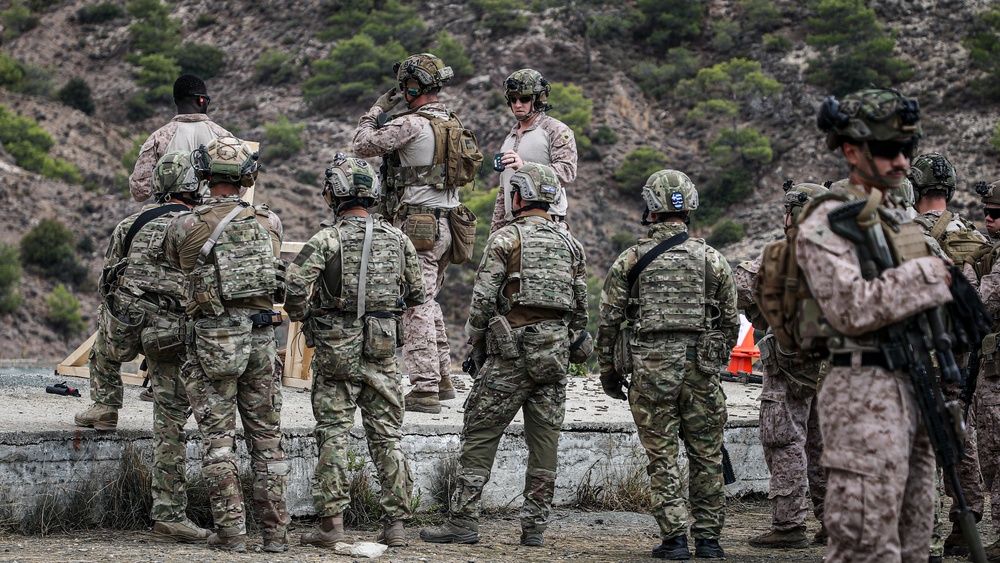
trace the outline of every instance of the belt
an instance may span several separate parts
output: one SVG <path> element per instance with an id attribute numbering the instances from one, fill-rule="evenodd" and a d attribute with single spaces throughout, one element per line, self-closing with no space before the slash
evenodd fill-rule
<path id="1" fill-rule="evenodd" d="M 446 213 L 450 210 L 447 209 L 407 204 L 402 204 L 400 211 L 401 216 L 405 217 L 410 215 L 421 214 L 433 214 L 438 219 L 442 216 L 442 212 Z"/>
<path id="2" fill-rule="evenodd" d="M 890 369 L 884 356 L 881 352 L 867 351 L 861 352 L 861 366 L 877 366 L 886 369 Z M 853 352 L 832 353 L 831 360 L 831 365 L 835 367 L 850 367 L 852 363 Z M 904 366 L 901 371 L 907 371 Z"/>

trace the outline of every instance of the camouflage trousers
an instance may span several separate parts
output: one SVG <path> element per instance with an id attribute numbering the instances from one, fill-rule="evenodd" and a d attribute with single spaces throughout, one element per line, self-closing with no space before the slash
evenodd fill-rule
<path id="1" fill-rule="evenodd" d="M 905 373 L 888 371 L 878 366 L 834 367 L 825 378 L 818 397 L 818 405 L 824 448 L 821 462 L 828 472 L 824 520 L 830 538 L 825 561 L 830 563 L 847 562 L 925 562 L 928 557 L 933 517 L 935 460 L 929 439 L 916 403 L 913 387 Z"/>
<path id="2" fill-rule="evenodd" d="M 187 420 L 186 413 L 189 404 L 181 372 L 181 363 L 157 361 L 147 357 L 148 373 L 153 390 L 154 401 L 153 410 L 153 464 L 151 474 L 151 487 L 153 499 L 151 517 L 154 521 L 167 522 L 177 522 L 186 518 L 187 499 L 186 488 L 186 437 L 183 429 Z"/>
<path id="3" fill-rule="evenodd" d="M 94 402 L 119 408 L 123 406 L 123 385 L 121 377 L 121 363 L 110 360 L 106 353 L 107 346 L 104 338 L 105 331 L 103 327 L 98 327 L 96 338 L 89 354 L 89 376 L 91 389 L 90 394 L 91 398 Z M 99 324 L 104 315 L 99 312 L 97 316 Z M 99 308 L 103 308 L 107 306 L 102 302 Z"/>
<path id="4" fill-rule="evenodd" d="M 474 383 L 465 404 L 459 484 L 451 505 L 452 521 L 477 530 L 482 491 L 489 478 L 499 444 L 504 432 L 519 410 L 523 410 L 525 440 L 528 450 L 527 466 L 523 491 L 524 500 L 519 515 L 522 529 L 544 532 L 547 527 L 555 488 L 558 443 L 565 412 L 566 387 L 562 382 L 540 386 L 528 375 L 523 354 L 515 359 L 503 359 L 499 354 L 489 354 Z"/>
<path id="5" fill-rule="evenodd" d="M 348 446 L 349 433 L 354 423 L 355 411 L 360 407 L 370 455 L 377 472 L 381 489 L 380 504 L 388 521 L 407 520 L 411 517 L 410 501 L 413 484 L 413 476 L 400 444 L 402 437 L 401 428 L 404 412 L 401 380 L 397 371 L 396 358 L 374 359 L 362 357 L 359 370 L 349 375 L 333 375 L 321 372 L 315 373 L 312 389 L 312 408 L 317 423 L 314 433 L 318 448 L 318 457 L 312 484 L 314 504 L 319 516 L 328 517 L 342 514 L 350 503 L 349 457 Z"/>
<path id="6" fill-rule="evenodd" d="M 640 441 L 647 453 L 653 512 L 664 540 L 686 534 L 690 503 L 691 535 L 699 539 L 719 539 L 723 527 L 725 515 L 725 499 L 721 452 L 724 426 L 727 419 L 726 402 L 718 374 L 705 374 L 697 369 L 695 339 L 687 336 L 668 335 L 655 339 L 640 339 L 631 346 L 635 366 L 628 397 Z M 683 497 L 679 461 L 679 432 L 683 433 L 689 465 L 689 499 Z"/>
<path id="7" fill-rule="evenodd" d="M 760 412 L 760 435 L 766 461 L 770 472 L 769 495 L 772 505 L 772 529 L 786 531 L 805 526 L 810 498 L 815 516 L 822 523 L 826 488 L 824 471 L 819 463 L 823 448 L 816 405 L 816 397 L 798 398 L 789 393 L 787 380 L 781 375 L 774 376 L 765 374 L 763 378 Z"/>
<path id="8" fill-rule="evenodd" d="M 253 477 L 253 502 L 266 540 L 285 537 L 289 520 L 285 498 L 286 481 L 290 468 L 282 450 L 280 424 L 281 396 L 281 381 L 276 365 L 276 344 L 272 327 L 252 329 L 249 345 L 249 360 L 245 369 L 237 377 L 209 378 L 197 357 L 197 345 L 188 346 L 188 359 L 182 369 L 188 395 L 203 438 L 202 473 L 208 484 L 214 522 L 221 536 L 226 537 L 246 533 L 244 500 L 235 458 L 235 430 L 237 409 L 241 418 L 251 462 Z M 230 308 L 224 316 L 248 316 L 254 311 Z"/>
<path id="9" fill-rule="evenodd" d="M 1000 434 L 997 430 L 1000 426 L 1000 376 L 984 377 L 987 372 L 984 368 L 980 374 L 973 402 L 973 409 L 980 464 L 984 486 L 990 493 L 990 508 L 994 529 L 1000 532 Z"/>
<path id="10" fill-rule="evenodd" d="M 442 310 L 436 298 L 444 281 L 446 268 L 449 264 L 450 247 L 452 238 L 448 219 L 444 217 L 438 219 L 439 238 L 430 250 L 417 252 L 427 298 L 423 304 L 407 308 L 403 315 L 404 334 L 403 363 L 415 392 L 437 392 L 441 377 L 451 373 L 450 350 Z M 406 221 L 396 224 L 403 229 Z"/>

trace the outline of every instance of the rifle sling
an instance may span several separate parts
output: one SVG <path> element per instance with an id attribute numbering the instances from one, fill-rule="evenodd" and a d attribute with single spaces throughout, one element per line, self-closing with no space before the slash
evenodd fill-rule
<path id="1" fill-rule="evenodd" d="M 140 214 L 130 228 L 125 237 L 123 243 L 124 256 L 128 256 L 133 239 L 140 230 L 143 227 L 154 219 L 174 211 L 187 211 L 189 207 L 179 204 L 169 204 L 150 209 Z"/>

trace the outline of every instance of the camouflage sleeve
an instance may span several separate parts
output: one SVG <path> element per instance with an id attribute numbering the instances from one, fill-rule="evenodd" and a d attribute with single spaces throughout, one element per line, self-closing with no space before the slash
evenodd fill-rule
<path id="1" fill-rule="evenodd" d="M 491 235 L 508 224 L 505 218 L 506 212 L 505 200 L 503 190 L 502 184 L 498 191 L 489 234 Z"/>
<path id="2" fill-rule="evenodd" d="M 475 340 L 482 338 L 488 326 L 490 319 L 497 315 L 497 298 L 506 281 L 507 275 L 507 263 L 512 249 L 517 240 L 517 233 L 512 227 L 496 233 L 488 242 L 477 272 L 470 309 L 470 314 L 466 326 L 466 333 Z"/>
<path id="3" fill-rule="evenodd" d="M 272 241 L 272 248 L 275 256 L 280 258 L 283 235 L 283 227 L 279 217 L 274 212 L 269 210 L 266 225 L 267 229 Z"/>
<path id="4" fill-rule="evenodd" d="M 420 267 L 419 257 L 410 239 L 405 236 L 400 236 L 404 245 L 404 255 L 405 265 L 403 275 L 407 289 L 407 293 L 404 297 L 404 301 L 408 307 L 419 305 L 424 303 L 427 299 L 425 286 Z"/>
<path id="5" fill-rule="evenodd" d="M 381 156 L 405 146 L 414 140 L 422 130 L 424 118 L 412 115 L 404 116 L 393 120 L 378 129 L 376 121 L 379 115 L 383 113 L 380 108 L 373 107 L 361 117 L 353 139 L 353 150 L 356 156 L 363 158 Z"/>
<path id="6" fill-rule="evenodd" d="M 168 261 L 170 265 L 185 272 L 190 272 L 195 268 L 201 247 L 204 242 L 210 235 L 207 224 L 199 219 L 196 214 L 189 212 L 179 214 L 173 219 L 168 227 L 164 242 L 164 250 Z"/>
<path id="7" fill-rule="evenodd" d="M 286 275 L 286 299 L 284 307 L 291 321 L 300 321 L 308 318 L 310 311 L 310 303 L 313 285 L 318 278 L 326 268 L 327 263 L 339 259 L 340 243 L 334 229 L 323 229 L 312 237 L 303 247 L 289 266 Z"/>
<path id="8" fill-rule="evenodd" d="M 106 253 L 104 263 L 104 268 L 108 268 L 116 264 L 125 258 L 124 239 L 134 221 L 125 220 L 118 224 L 113 230 Z"/>
<path id="9" fill-rule="evenodd" d="M 580 259 L 579 265 L 574 272 L 574 289 L 575 307 L 569 325 L 570 331 L 574 334 L 578 334 L 586 328 L 589 321 L 588 308 L 588 298 L 586 258 L 583 246 L 575 239 L 571 239 L 577 248 L 577 252 Z"/>
<path id="10" fill-rule="evenodd" d="M 614 370 L 613 359 L 613 351 L 614 343 L 622 324 L 625 320 L 625 309 L 628 303 L 629 295 L 629 289 L 627 285 L 627 274 L 638 260 L 637 247 L 632 247 L 621 254 L 609 270 L 605 280 L 601 294 L 599 309 L 598 331 L 596 344 L 600 373 L 606 373 Z"/>
<path id="11" fill-rule="evenodd" d="M 170 142 L 177 130 L 177 124 L 172 120 L 152 133 L 142 145 L 133 170 L 129 178 L 129 186 L 132 197 L 136 201 L 145 201 L 152 195 L 152 174 L 158 159 L 163 155 L 167 146 Z"/>
<path id="12" fill-rule="evenodd" d="M 979 296 L 995 319 L 1000 313 L 1000 260 L 995 260 L 991 268 L 990 272 L 982 277 L 979 282 Z"/>
<path id="13" fill-rule="evenodd" d="M 827 202 L 816 209 L 803 221 L 796 238 L 798 263 L 822 312 L 835 329 L 848 336 L 859 336 L 900 321 L 935 306 L 949 302 L 952 298 L 946 281 L 947 271 L 943 261 L 933 255 L 910 260 L 895 268 L 888 269 L 872 280 L 863 279 L 853 244 L 831 231 L 827 215 L 839 203 Z"/>
<path id="14" fill-rule="evenodd" d="M 747 261 L 740 263 L 733 272 L 737 290 L 737 307 L 743 311 L 755 306 L 754 299 L 754 288 L 756 280 L 756 276 L 759 271 L 763 256 L 759 255 L 754 261 Z"/>
<path id="15" fill-rule="evenodd" d="M 728 346 L 731 350 L 738 344 L 740 325 L 739 313 L 737 307 L 737 289 L 732 271 L 727 261 L 718 251 L 709 246 L 706 256 L 706 297 L 716 302 L 719 309 L 720 316 L 715 326 L 725 334 Z"/>
<path id="16" fill-rule="evenodd" d="M 540 125 L 548 134 L 550 143 L 550 161 L 548 165 L 553 168 L 561 184 L 565 188 L 576 179 L 577 173 L 578 156 L 574 133 L 571 129 L 559 120 L 552 118 L 543 121 Z"/>

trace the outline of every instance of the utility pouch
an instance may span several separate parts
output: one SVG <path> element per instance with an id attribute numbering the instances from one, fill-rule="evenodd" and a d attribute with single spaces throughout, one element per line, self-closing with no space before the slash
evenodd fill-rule
<path id="1" fill-rule="evenodd" d="M 394 356 L 397 345 L 397 327 L 396 320 L 393 315 L 369 314 L 364 317 L 364 355 L 371 359 L 386 359 Z"/>
<path id="2" fill-rule="evenodd" d="M 462 264 L 471 260 L 474 250 L 477 219 L 476 215 L 463 204 L 457 206 L 449 211 L 449 226 L 452 239 L 449 261 L 453 264 Z"/>
<path id="3" fill-rule="evenodd" d="M 489 332 L 492 338 L 495 350 L 503 359 L 514 359 L 520 356 L 520 352 L 511 327 L 506 317 L 500 316 L 496 316 L 491 319 L 488 326 Z"/>
<path id="4" fill-rule="evenodd" d="M 141 340 L 143 352 L 146 357 L 159 362 L 180 363 L 184 361 L 185 328 L 182 315 L 170 313 L 157 313 L 147 324 L 141 334 Z"/>
<path id="5" fill-rule="evenodd" d="M 303 325 L 303 331 L 306 335 L 306 344 L 315 348 L 312 363 L 312 368 L 316 378 L 322 377 L 332 381 L 341 381 L 350 379 L 351 374 L 358 371 L 364 343 L 364 332 L 359 324 L 355 322 L 348 327 L 343 315 L 326 316 L 310 317 Z"/>
<path id="6" fill-rule="evenodd" d="M 553 384 L 561 381 L 567 377 L 569 365 L 568 336 L 568 328 L 563 324 L 556 322 L 542 322 L 525 327 L 522 337 L 525 363 L 528 375 L 539 385 Z"/>
<path id="7" fill-rule="evenodd" d="M 632 332 L 631 326 L 627 326 L 619 331 L 614 342 L 613 357 L 613 362 L 615 370 L 618 374 L 624 378 L 628 378 L 634 371 L 634 367 L 631 344 Z"/>
<path id="8" fill-rule="evenodd" d="M 726 338 L 723 332 L 716 330 L 709 330 L 700 334 L 697 341 L 697 357 L 696 364 L 698 370 L 705 374 L 719 376 L 728 363 L 730 358 L 730 354 L 727 348 Z"/>
<path id="9" fill-rule="evenodd" d="M 191 297 L 199 311 L 206 317 L 218 317 L 225 312 L 219 293 L 215 266 L 211 264 L 202 264 L 194 269 L 189 276 L 191 287 Z"/>
<path id="10" fill-rule="evenodd" d="M 575 341 L 571 342 L 569 348 L 569 361 L 574 364 L 581 364 L 587 361 L 593 352 L 594 348 L 594 341 L 589 332 L 583 331 Z"/>
<path id="11" fill-rule="evenodd" d="M 242 374 L 247 368 L 252 350 L 252 321 L 247 317 L 217 317 L 196 320 L 194 325 L 196 357 L 206 376 L 212 379 L 228 379 L 235 378 Z"/>
<path id="12" fill-rule="evenodd" d="M 984 360 L 986 362 L 994 362 L 998 344 L 1000 333 L 988 333 L 983 339 L 980 355 Z"/>
<path id="13" fill-rule="evenodd" d="M 109 360 L 122 363 L 132 361 L 137 356 L 141 349 L 140 335 L 145 323 L 145 311 L 134 302 L 138 299 L 121 296 L 121 292 L 116 291 L 105 303 L 101 310 L 101 318 L 100 327 L 103 331 L 103 337 L 106 347 L 106 355 Z"/>
<path id="14" fill-rule="evenodd" d="M 432 214 L 414 214 L 407 216 L 404 225 L 404 232 L 410 239 L 416 251 L 426 251 L 432 249 L 438 237 L 438 224 L 437 217 Z"/>

